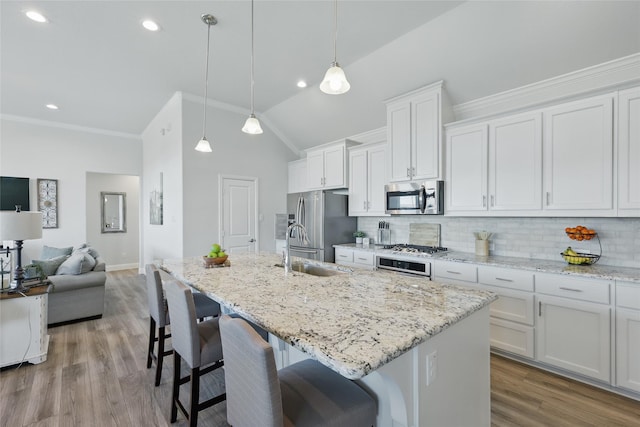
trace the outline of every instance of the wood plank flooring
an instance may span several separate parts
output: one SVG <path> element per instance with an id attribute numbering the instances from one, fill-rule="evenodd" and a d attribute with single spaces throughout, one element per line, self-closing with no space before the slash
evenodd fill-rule
<path id="1" fill-rule="evenodd" d="M 51 328 L 48 360 L 41 364 L 7 368 L 0 372 L 0 427 L 36 427 L 168 426 L 171 385 L 171 357 L 164 366 L 161 386 L 153 387 L 154 369 L 146 369 L 146 349 L 148 337 L 148 313 L 144 278 L 134 270 L 108 273 L 104 318 Z M 495 355 L 491 357 L 492 403 L 492 425 L 497 427 L 508 426 L 640 426 L 640 402 L 570 380 Z M 226 427 L 226 405 L 222 403 L 199 413 L 199 425 Z M 224 383 L 222 372 L 202 377 L 202 399 L 218 394 Z M 182 427 L 188 424 L 180 414 L 174 426 Z M 183 395 L 188 396 L 186 388 Z"/>

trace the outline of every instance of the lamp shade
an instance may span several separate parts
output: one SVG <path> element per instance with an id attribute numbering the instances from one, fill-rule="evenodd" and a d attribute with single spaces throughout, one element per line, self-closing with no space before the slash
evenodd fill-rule
<path id="1" fill-rule="evenodd" d="M 196 151 L 203 152 L 212 152 L 212 149 L 209 142 L 208 141 L 204 136 L 201 140 L 199 140 L 195 148 Z"/>
<path id="2" fill-rule="evenodd" d="M 246 121 L 242 129 L 243 133 L 254 134 L 262 134 L 263 132 L 260 123 L 253 113 Z"/>
<path id="3" fill-rule="evenodd" d="M 42 213 L 38 212 L 24 211 L 20 212 L 10 211 L 0 211 L 0 241 L 11 240 L 29 240 L 42 238 Z"/>
<path id="4" fill-rule="evenodd" d="M 346 93 L 350 89 L 350 85 L 346 78 L 345 74 L 343 70 L 337 63 L 333 63 L 331 67 L 327 71 L 325 75 L 324 79 L 320 85 L 321 91 L 325 93 L 334 95 Z"/>

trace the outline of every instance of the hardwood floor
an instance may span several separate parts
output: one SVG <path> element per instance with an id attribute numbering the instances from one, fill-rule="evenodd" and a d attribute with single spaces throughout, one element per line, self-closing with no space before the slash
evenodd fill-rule
<path id="1" fill-rule="evenodd" d="M 0 427 L 89 426 L 169 426 L 170 385 L 172 362 L 165 363 L 160 387 L 153 387 L 154 369 L 146 369 L 146 349 L 148 337 L 148 313 L 144 278 L 132 270 L 108 273 L 104 318 L 51 328 L 48 360 L 41 364 L 7 368 L 0 372 Z M 495 355 L 491 357 L 492 403 L 492 426 L 640 426 L 640 402 L 570 380 Z M 199 425 L 226 427 L 226 405 L 222 403 L 199 413 Z M 201 383 L 203 399 L 217 394 L 224 383 L 222 372 L 204 376 Z M 180 414 L 174 426 L 184 427 L 187 423 Z"/>

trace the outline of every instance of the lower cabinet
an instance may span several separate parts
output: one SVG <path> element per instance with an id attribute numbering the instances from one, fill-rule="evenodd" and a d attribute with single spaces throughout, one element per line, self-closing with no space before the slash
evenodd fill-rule
<path id="1" fill-rule="evenodd" d="M 592 303 L 564 298 L 543 295 L 537 297 L 538 313 L 538 320 L 536 330 L 536 359 L 541 362 L 606 382 L 610 382 L 611 309 L 608 305 Z"/>
<path id="2" fill-rule="evenodd" d="M 640 392 L 640 284 L 634 284 L 622 282 L 617 282 L 616 287 L 616 375 L 617 386 L 625 388 L 633 391 Z"/>
<path id="3" fill-rule="evenodd" d="M 353 267 L 365 268 L 373 270 L 375 267 L 375 253 L 372 251 L 354 249 L 342 247 L 335 247 L 335 263 L 338 264 Z"/>
<path id="4" fill-rule="evenodd" d="M 502 320 L 492 316 L 490 322 L 490 343 L 491 347 L 495 348 L 529 358 L 534 359 L 534 327 L 525 325 L 514 322 Z"/>

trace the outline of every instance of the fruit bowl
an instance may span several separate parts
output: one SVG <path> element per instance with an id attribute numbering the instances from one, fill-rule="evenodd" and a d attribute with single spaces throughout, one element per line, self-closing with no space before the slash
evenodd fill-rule
<path id="1" fill-rule="evenodd" d="M 568 237 L 573 240 L 583 241 L 584 240 L 590 240 L 596 237 L 597 235 L 596 231 L 592 229 L 579 225 L 575 227 L 568 227 L 564 229 Z"/>
<path id="2" fill-rule="evenodd" d="M 204 263 L 206 268 L 216 265 L 223 265 L 228 258 L 228 255 L 226 255 L 222 257 L 211 258 L 207 256 L 203 256 Z"/>
<path id="3" fill-rule="evenodd" d="M 568 255 L 561 252 L 561 255 L 565 261 L 569 264 L 574 265 L 590 265 L 596 263 L 600 259 L 600 255 L 580 253 L 577 253 L 577 255 Z"/>

